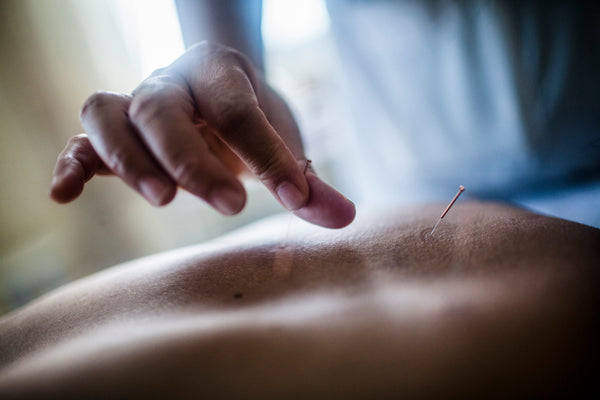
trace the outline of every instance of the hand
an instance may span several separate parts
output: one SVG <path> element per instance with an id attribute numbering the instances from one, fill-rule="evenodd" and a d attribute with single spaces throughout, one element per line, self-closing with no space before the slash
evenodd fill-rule
<path id="1" fill-rule="evenodd" d="M 337 229 L 348 224 L 354 219 L 354 204 L 315 176 L 312 170 L 304 174 L 305 158 L 298 128 L 285 102 L 269 87 L 241 53 L 223 46 L 200 43 L 190 49 L 168 67 L 156 71 L 139 85 L 131 95 L 102 92 L 95 93 L 85 103 L 81 112 L 81 121 L 86 133 L 71 138 L 57 160 L 50 195 L 58 203 L 73 201 L 82 192 L 84 184 L 96 174 L 115 174 L 152 204 L 158 206 L 170 203 L 179 187 L 203 199 L 226 216 L 240 212 L 246 202 L 246 194 L 238 176 L 249 172 L 256 176 L 285 207 L 310 222 Z"/>

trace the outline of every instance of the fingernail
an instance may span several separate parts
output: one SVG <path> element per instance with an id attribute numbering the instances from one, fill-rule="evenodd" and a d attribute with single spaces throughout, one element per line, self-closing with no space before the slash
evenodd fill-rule
<path id="1" fill-rule="evenodd" d="M 279 186 L 276 191 L 279 198 L 283 204 L 287 209 L 292 211 L 300 209 L 305 203 L 305 199 L 299 189 L 294 185 L 288 182 L 285 182 Z"/>
<path id="2" fill-rule="evenodd" d="M 243 207 L 245 203 L 245 196 L 238 191 L 228 187 L 221 187 L 213 190 L 209 198 L 209 203 L 224 215 L 233 215 L 238 213 Z"/>
<path id="3" fill-rule="evenodd" d="M 169 191 L 169 187 L 155 177 L 150 176 L 142 179 L 139 184 L 140 190 L 145 198 L 152 204 L 155 206 L 159 206 L 163 204 L 165 198 Z"/>

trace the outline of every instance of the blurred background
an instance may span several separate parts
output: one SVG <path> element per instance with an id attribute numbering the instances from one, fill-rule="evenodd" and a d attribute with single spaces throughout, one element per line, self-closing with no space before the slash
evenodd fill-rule
<path id="1" fill-rule="evenodd" d="M 172 204 L 160 209 L 152 207 L 116 178 L 99 177 L 88 183 L 82 196 L 73 203 L 61 206 L 50 202 L 47 192 L 56 158 L 70 136 L 82 132 L 78 117 L 80 106 L 90 94 L 98 90 L 129 92 L 154 69 L 167 65 L 184 51 L 176 10 L 171 0 L 0 0 L 0 178 L 0 314 L 5 313 L 58 286 L 112 265 L 145 255 L 204 241 L 259 218 L 284 211 L 257 182 L 247 182 L 248 204 L 242 214 L 234 217 L 222 217 L 198 199 L 180 191 Z M 331 40 L 326 9 L 320 0 L 291 1 L 285 0 L 265 0 L 263 7 L 263 34 L 265 43 L 266 71 L 269 80 L 290 102 L 303 132 L 308 153 L 322 176 L 330 182 L 329 165 L 336 153 L 331 138 L 342 127 L 333 124 L 341 113 L 330 99 L 339 90 L 334 72 L 337 59 Z"/>

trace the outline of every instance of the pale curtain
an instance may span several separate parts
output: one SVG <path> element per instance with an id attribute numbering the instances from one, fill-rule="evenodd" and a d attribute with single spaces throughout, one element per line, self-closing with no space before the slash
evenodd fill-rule
<path id="1" fill-rule="evenodd" d="M 48 199 L 47 192 L 55 159 L 68 137 L 81 132 L 78 115 L 81 104 L 96 89 L 130 92 L 142 78 L 138 54 L 122 38 L 122 26 L 111 2 L 84 0 L 15 0 L 0 2 L 0 179 L 0 314 L 26 302 L 56 286 L 119 262 L 182 245 L 198 242 L 261 216 L 281 210 L 262 189 L 251 188 L 250 202 L 243 215 L 233 218 L 221 217 L 198 200 L 180 193 L 174 205 L 161 209 L 150 207 L 122 183 L 113 178 L 98 178 L 89 183 L 82 197 L 69 205 L 61 206 L 54 204 Z"/>

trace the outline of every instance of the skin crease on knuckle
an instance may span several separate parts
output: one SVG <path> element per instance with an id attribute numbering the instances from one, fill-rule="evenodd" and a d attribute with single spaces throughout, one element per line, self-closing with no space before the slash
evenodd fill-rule
<path id="1" fill-rule="evenodd" d="M 193 76 L 199 72 L 204 73 L 207 66 L 221 65 L 226 67 L 226 69 L 235 68 L 240 68 L 253 84 L 256 78 L 256 73 L 254 68 L 245 55 L 234 49 L 214 42 L 203 41 L 198 43 L 193 46 L 181 57 L 170 66 L 170 69 L 174 70 L 185 76 Z"/>
<path id="2" fill-rule="evenodd" d="M 128 102 L 129 98 L 127 95 L 105 91 L 100 91 L 91 95 L 84 103 L 80 112 L 80 120 L 83 121 L 90 117 L 95 117 L 102 112 L 102 108 L 111 107 L 120 102 Z"/>
<path id="3" fill-rule="evenodd" d="M 66 148 L 82 147 L 85 147 L 87 142 L 89 142 L 89 140 L 86 134 L 82 133 L 82 134 L 75 135 L 68 139 Z"/>
<path id="4" fill-rule="evenodd" d="M 142 85 L 136 90 L 133 98 L 129 107 L 129 116 L 131 121 L 138 129 L 143 130 L 153 122 L 171 114 L 175 111 L 181 111 L 186 115 L 194 115 L 194 105 L 189 93 L 178 84 L 161 76 L 153 78 Z"/>
<path id="5" fill-rule="evenodd" d="M 85 134 L 82 134 L 71 137 L 68 141 L 63 152 L 60 155 L 55 168 L 54 175 L 59 175 L 65 170 L 72 168 L 74 163 L 80 163 L 84 168 L 84 158 L 89 157 L 88 153 L 92 150 L 89 140 Z M 86 176 L 88 176 L 90 171 L 86 171 Z"/>
<path id="6" fill-rule="evenodd" d="M 65 156 L 66 161 L 72 162 L 77 162 L 80 166 L 83 172 L 83 181 L 86 182 L 91 179 L 96 172 L 100 170 L 104 171 L 104 164 L 95 153 L 87 137 L 80 139 L 69 152 L 67 156 Z"/>

